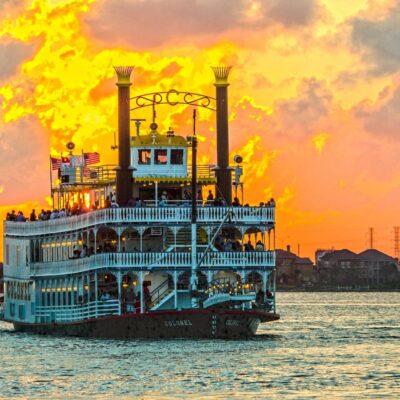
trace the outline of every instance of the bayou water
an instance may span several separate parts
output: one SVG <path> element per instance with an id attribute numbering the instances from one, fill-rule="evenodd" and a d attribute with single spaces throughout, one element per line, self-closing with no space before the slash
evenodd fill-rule
<path id="1" fill-rule="evenodd" d="M 171 398 L 210 399 L 230 398 L 245 399 L 361 399 L 400 398 L 400 293 L 279 293 L 278 298 L 281 321 L 261 326 L 256 339 L 247 341 L 190 340 L 148 341 L 144 340 L 122 341 L 47 337 L 13 332 L 10 324 L 0 323 L 0 398 L 139 398 L 150 399 Z"/>

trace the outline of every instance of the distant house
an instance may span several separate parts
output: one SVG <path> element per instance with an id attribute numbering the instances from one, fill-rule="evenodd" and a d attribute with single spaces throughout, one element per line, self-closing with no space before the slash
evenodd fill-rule
<path id="1" fill-rule="evenodd" d="M 322 255 L 316 255 L 317 265 L 318 280 L 321 285 L 343 286 L 357 288 L 390 288 L 395 287 L 399 280 L 399 276 L 397 260 L 375 249 L 370 249 L 358 254 L 347 249 L 328 251 Z"/>
<path id="2" fill-rule="evenodd" d="M 369 278 L 369 282 L 372 287 L 387 286 L 391 286 L 396 285 L 399 281 L 399 267 L 398 260 L 383 253 L 375 249 L 369 249 L 360 253 L 359 255 L 363 260 L 368 269 Z"/>
<path id="3" fill-rule="evenodd" d="M 288 246 L 287 250 L 276 249 L 277 280 L 278 286 L 302 286 L 307 284 L 313 282 L 314 272 L 314 266 L 312 262 L 309 258 L 302 258 L 298 256 L 290 251 L 290 246 Z"/>

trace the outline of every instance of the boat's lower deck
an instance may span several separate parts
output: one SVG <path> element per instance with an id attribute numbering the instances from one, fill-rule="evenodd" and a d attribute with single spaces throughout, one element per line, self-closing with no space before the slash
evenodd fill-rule
<path id="1" fill-rule="evenodd" d="M 279 319 L 279 315 L 274 313 L 254 310 L 234 310 L 220 309 L 218 310 L 192 310 L 151 312 L 143 314 L 126 314 L 119 316 L 113 316 L 68 323 L 54 323 L 34 324 L 14 322 L 14 326 L 17 331 L 30 332 L 45 334 L 88 337 L 128 339 L 133 338 L 209 338 L 236 339 L 252 337 L 256 332 L 260 322 L 269 322 Z"/>

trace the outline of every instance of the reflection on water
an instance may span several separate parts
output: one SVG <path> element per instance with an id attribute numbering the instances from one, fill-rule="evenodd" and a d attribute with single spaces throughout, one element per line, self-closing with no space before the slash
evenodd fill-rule
<path id="1" fill-rule="evenodd" d="M 223 398 L 248 399 L 350 398 L 359 399 L 400 398 L 400 322 L 399 315 L 400 293 L 280 293 L 278 301 L 282 320 L 270 324 L 262 325 L 256 338 L 248 341 L 174 340 L 164 341 L 134 340 L 130 341 L 64 338 L 15 333 L 9 324 L 0 323 L 0 397 L 40 398 L 127 398 L 131 397 L 152 398 Z"/>

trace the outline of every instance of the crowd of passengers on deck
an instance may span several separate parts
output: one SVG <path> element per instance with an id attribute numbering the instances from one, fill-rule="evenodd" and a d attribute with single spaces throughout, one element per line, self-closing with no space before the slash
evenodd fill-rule
<path id="1" fill-rule="evenodd" d="M 44 221 L 57 219 L 84 214 L 101 208 L 98 202 L 96 202 L 89 208 L 83 203 L 73 203 L 72 207 L 67 207 L 60 209 L 46 210 L 42 209 L 38 216 L 35 209 L 33 209 L 29 217 L 25 216 L 22 211 L 15 212 L 15 209 L 7 213 L 6 217 L 6 221 L 20 222 L 24 222 L 28 221 L 32 222 L 37 221 Z M 201 206 L 208 207 L 225 207 L 226 203 L 221 196 L 217 196 L 216 199 L 210 189 L 206 201 L 203 201 L 200 190 L 196 200 Z M 160 207 L 177 206 L 176 201 L 170 199 L 166 191 L 163 191 L 158 202 L 154 205 Z M 106 197 L 103 208 L 120 208 L 115 199 L 115 194 L 112 194 Z M 146 202 L 142 201 L 139 197 L 129 199 L 126 207 L 130 208 L 139 207 L 146 207 Z M 184 191 L 183 201 L 179 203 L 182 206 L 191 207 L 191 195 L 188 191 Z M 275 207 L 275 202 L 272 197 L 268 202 L 259 202 L 259 207 Z M 232 207 L 250 207 L 248 203 L 244 205 L 241 204 L 238 197 L 234 197 L 232 204 Z"/>

